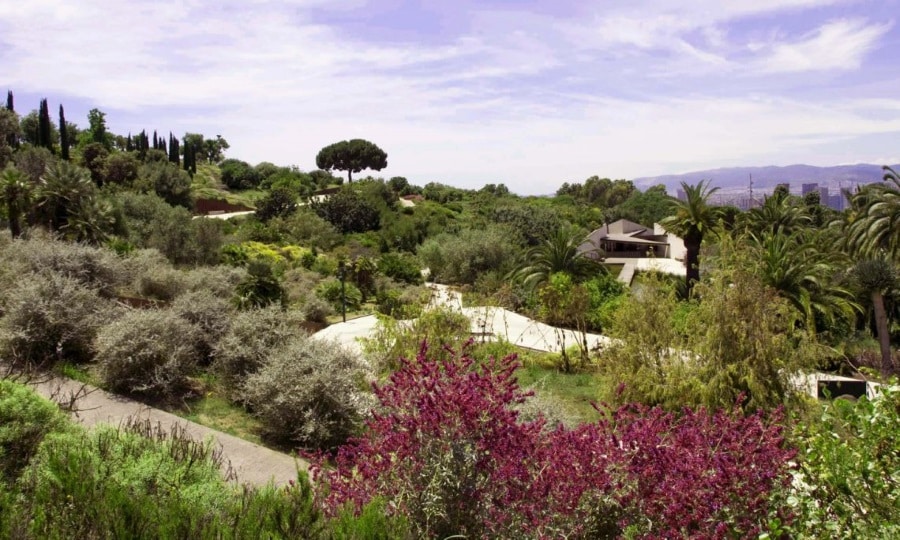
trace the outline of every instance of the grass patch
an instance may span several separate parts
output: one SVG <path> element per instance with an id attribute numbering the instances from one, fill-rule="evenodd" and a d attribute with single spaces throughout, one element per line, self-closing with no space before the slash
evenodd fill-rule
<path id="1" fill-rule="evenodd" d="M 598 420 L 602 415 L 593 407 L 592 403 L 597 401 L 601 391 L 601 382 L 597 375 L 589 372 L 568 374 L 561 372 L 554 368 L 544 366 L 537 362 L 531 361 L 515 372 L 519 383 L 522 388 L 537 385 L 545 393 L 551 394 L 569 407 L 573 413 L 577 415 L 585 422 L 592 422 Z"/>
<path id="2" fill-rule="evenodd" d="M 78 365 L 67 362 L 63 362 L 55 365 L 53 371 L 59 375 L 82 383 L 98 387 L 102 387 L 102 381 L 97 371 L 97 366 L 82 365 Z"/>
<path id="3" fill-rule="evenodd" d="M 216 430 L 235 436 L 253 443 L 263 445 L 259 435 L 260 422 L 254 418 L 244 409 L 232 403 L 224 397 L 213 392 L 209 392 L 202 397 L 186 405 L 179 410 L 169 411 L 186 419 Z"/>
<path id="4" fill-rule="evenodd" d="M 606 264 L 604 265 L 612 276 L 618 277 L 625 265 L 623 264 Z"/>

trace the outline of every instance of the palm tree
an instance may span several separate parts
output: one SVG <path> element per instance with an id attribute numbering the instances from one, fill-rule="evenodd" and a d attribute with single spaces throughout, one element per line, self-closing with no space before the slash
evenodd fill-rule
<path id="1" fill-rule="evenodd" d="M 708 202 L 709 197 L 719 189 L 710 187 L 709 181 L 702 181 L 695 185 L 690 185 L 685 182 L 680 183 L 686 196 L 686 200 L 672 200 L 672 206 L 673 214 L 662 220 L 660 224 L 665 230 L 681 237 L 684 241 L 686 252 L 686 292 L 689 297 L 694 283 L 698 282 L 700 278 L 699 266 L 700 250 L 705 235 L 714 231 L 723 215 L 722 208 L 711 206 Z"/>
<path id="2" fill-rule="evenodd" d="M 571 229 L 561 228 L 552 233 L 538 245 L 528 250 L 525 256 L 525 264 L 514 272 L 514 277 L 519 278 L 528 288 L 534 288 L 548 281 L 552 274 L 562 272 L 571 276 L 574 280 L 578 281 L 606 271 L 600 260 L 593 257 L 597 250 L 588 251 L 578 250 L 586 241 L 584 235 Z"/>
<path id="3" fill-rule="evenodd" d="M 779 233 L 750 234 L 750 243 L 760 267 L 761 278 L 766 285 L 774 289 L 797 310 L 810 335 L 815 335 L 817 318 L 832 327 L 840 315 L 850 320 L 862 309 L 854 300 L 853 292 L 835 281 L 834 277 L 838 274 L 843 257 L 838 253 L 821 248 L 827 244 L 818 238 L 807 239 L 803 234 L 788 235 Z"/>
<path id="4" fill-rule="evenodd" d="M 885 165 L 884 183 L 870 184 L 858 190 L 851 199 L 852 208 L 856 209 L 856 214 L 846 229 L 848 243 L 859 254 L 872 258 L 883 252 L 887 253 L 894 261 L 900 260 L 900 174 Z"/>
<path id="5" fill-rule="evenodd" d="M 51 230 L 76 240 L 99 244 L 107 238 L 107 230 L 113 227 L 115 221 L 112 208 L 106 201 L 100 200 L 97 196 L 97 189 L 91 178 L 89 171 L 65 161 L 61 161 L 49 167 L 41 177 L 38 189 L 38 206 Z"/>
<path id="6" fill-rule="evenodd" d="M 10 231 L 13 238 L 19 238 L 22 234 L 21 218 L 28 212 L 31 195 L 31 189 L 25 175 L 10 165 L 4 169 L 0 183 L 2 187 L 0 194 L 0 200 L 6 207 Z"/>
<path id="7" fill-rule="evenodd" d="M 886 375 L 892 371 L 892 360 L 890 348 L 890 337 L 888 321 L 884 303 L 884 296 L 897 286 L 898 281 L 896 268 L 891 262 L 882 257 L 863 260 L 855 265 L 852 273 L 860 287 L 870 295 L 874 310 L 876 330 L 880 348 L 882 365 L 882 370 Z"/>
<path id="8" fill-rule="evenodd" d="M 790 197 L 773 195 L 765 197 L 763 204 L 757 208 L 753 208 L 744 215 L 744 223 L 748 231 L 759 236 L 768 230 L 774 235 L 780 232 L 788 235 L 802 227 L 812 223 L 812 219 L 804 207 L 794 204 Z"/>

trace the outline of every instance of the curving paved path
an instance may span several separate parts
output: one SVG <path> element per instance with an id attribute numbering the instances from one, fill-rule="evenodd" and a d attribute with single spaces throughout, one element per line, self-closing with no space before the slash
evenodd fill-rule
<path id="1" fill-rule="evenodd" d="M 471 333 L 484 339 L 502 339 L 520 347 L 541 351 L 558 353 L 565 347 L 576 345 L 584 339 L 589 349 L 599 349 L 609 344 L 610 339 L 604 335 L 590 333 L 582 334 L 571 330 L 561 329 L 539 322 L 504 308 L 487 306 L 475 307 L 463 307 L 461 294 L 444 285 L 431 284 L 432 296 L 428 308 L 442 307 L 458 311 L 468 317 L 471 322 Z M 376 327 L 378 319 L 374 316 L 366 316 L 342 323 L 334 324 L 314 334 L 313 338 L 334 340 L 352 351 L 362 354 L 359 338 L 370 336 Z"/>
<path id="2" fill-rule="evenodd" d="M 169 413 L 70 379 L 58 377 L 31 385 L 42 396 L 60 401 L 68 402 L 70 396 L 77 396 L 74 419 L 87 427 L 102 423 L 119 425 L 129 418 L 148 420 L 168 431 L 177 425 L 195 440 L 203 441 L 208 440 L 220 448 L 226 463 L 223 467 L 225 473 L 229 463 L 237 482 L 260 486 L 272 481 L 280 485 L 297 478 L 298 467 L 304 471 L 309 467 L 307 462 L 184 419 Z"/>

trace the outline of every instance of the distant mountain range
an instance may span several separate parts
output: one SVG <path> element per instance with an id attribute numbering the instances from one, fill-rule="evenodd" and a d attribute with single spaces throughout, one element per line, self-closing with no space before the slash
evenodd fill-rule
<path id="1" fill-rule="evenodd" d="M 654 185 L 665 184 L 670 194 L 674 194 L 681 183 L 695 184 L 702 180 L 710 180 L 712 185 L 720 188 L 722 192 L 748 191 L 752 177 L 753 188 L 761 193 L 772 191 L 777 184 L 790 183 L 792 193 L 800 193 L 802 183 L 817 183 L 821 187 L 828 187 L 836 193 L 839 187 L 851 188 L 857 185 L 881 181 L 885 175 L 881 165 L 867 164 L 856 164 L 825 167 L 803 165 L 725 168 L 685 173 L 685 174 L 638 178 L 633 180 L 634 184 L 642 190 Z M 900 165 L 894 165 L 894 170 L 900 170 Z"/>

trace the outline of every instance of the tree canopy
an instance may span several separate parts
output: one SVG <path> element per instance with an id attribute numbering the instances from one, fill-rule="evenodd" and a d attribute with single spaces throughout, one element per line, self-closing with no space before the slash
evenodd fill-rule
<path id="1" fill-rule="evenodd" d="M 387 166 L 387 154 L 375 144 L 363 139 L 354 139 L 347 141 L 341 141 L 322 148 L 316 158 L 317 167 L 326 170 L 335 170 L 348 171 L 348 182 L 352 182 L 352 173 L 359 172 L 365 169 L 380 171 Z"/>

